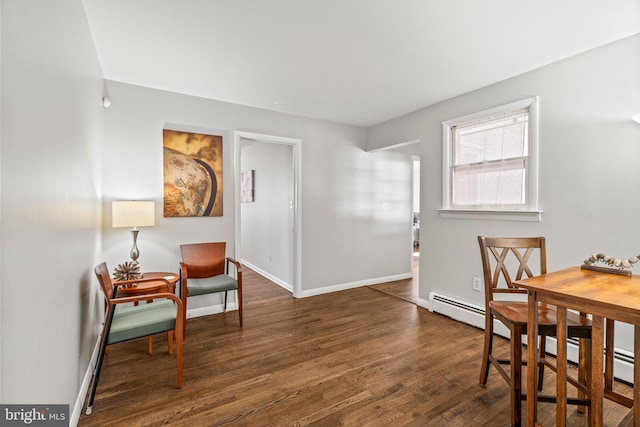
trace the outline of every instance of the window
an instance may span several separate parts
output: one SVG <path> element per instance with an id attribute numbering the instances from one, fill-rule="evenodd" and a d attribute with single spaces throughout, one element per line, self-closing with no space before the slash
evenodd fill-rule
<path id="1" fill-rule="evenodd" d="M 540 220 L 537 203 L 537 97 L 524 100 L 443 123 L 443 206 L 441 212 L 443 216 L 452 217 L 482 214 L 483 217 L 493 217 L 516 220 Z"/>

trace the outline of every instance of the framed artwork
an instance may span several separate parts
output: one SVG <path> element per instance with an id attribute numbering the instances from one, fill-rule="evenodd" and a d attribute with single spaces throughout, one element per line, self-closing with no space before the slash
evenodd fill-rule
<path id="1" fill-rule="evenodd" d="M 164 217 L 223 216 L 223 176 L 222 147 L 223 139 L 221 135 L 210 135 L 164 129 L 163 134 L 164 187 Z"/>
<path id="2" fill-rule="evenodd" d="M 247 171 L 241 171 L 241 203 L 255 202 L 254 185 L 255 170 L 249 170 Z"/>

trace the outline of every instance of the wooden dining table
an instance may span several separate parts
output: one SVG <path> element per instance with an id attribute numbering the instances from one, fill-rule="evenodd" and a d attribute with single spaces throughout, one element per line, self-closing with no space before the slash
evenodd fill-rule
<path id="1" fill-rule="evenodd" d="M 537 420 L 537 325 L 538 303 L 545 303 L 557 306 L 558 311 L 557 328 L 557 357 L 556 426 L 566 426 L 567 396 L 567 364 L 566 317 L 567 309 L 592 314 L 591 364 L 590 377 L 586 380 L 590 402 L 589 417 L 589 426 L 603 426 L 603 401 L 605 397 L 624 405 L 633 408 L 633 426 L 640 426 L 640 275 L 623 275 L 582 269 L 580 266 L 565 269 L 513 282 L 518 286 L 528 290 L 527 408 L 527 425 L 535 427 Z M 634 372 L 633 399 L 613 391 L 613 321 L 620 321 L 634 325 Z M 607 333 L 605 345 L 605 320 Z"/>

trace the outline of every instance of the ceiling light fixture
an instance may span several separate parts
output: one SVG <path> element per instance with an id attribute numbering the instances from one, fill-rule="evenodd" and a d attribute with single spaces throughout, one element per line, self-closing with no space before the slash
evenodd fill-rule
<path id="1" fill-rule="evenodd" d="M 640 113 L 638 113 L 634 115 L 630 118 L 634 121 L 638 123 L 640 123 Z"/>

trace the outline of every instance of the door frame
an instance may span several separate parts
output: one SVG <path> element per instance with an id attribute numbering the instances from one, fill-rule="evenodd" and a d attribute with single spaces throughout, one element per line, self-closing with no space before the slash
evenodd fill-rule
<path id="1" fill-rule="evenodd" d="M 301 205 L 301 139 L 271 135 L 245 131 L 236 130 L 234 133 L 234 178 L 235 222 L 235 257 L 241 262 L 241 208 L 240 197 L 241 191 L 240 187 L 241 161 L 241 139 L 246 139 L 266 143 L 271 143 L 288 145 L 292 147 L 293 155 L 293 183 L 294 187 L 293 196 L 293 248 L 292 252 L 293 280 L 293 297 L 297 298 L 301 297 L 302 291 L 302 270 L 301 266 L 302 262 L 302 245 L 301 220 L 302 216 Z"/>

